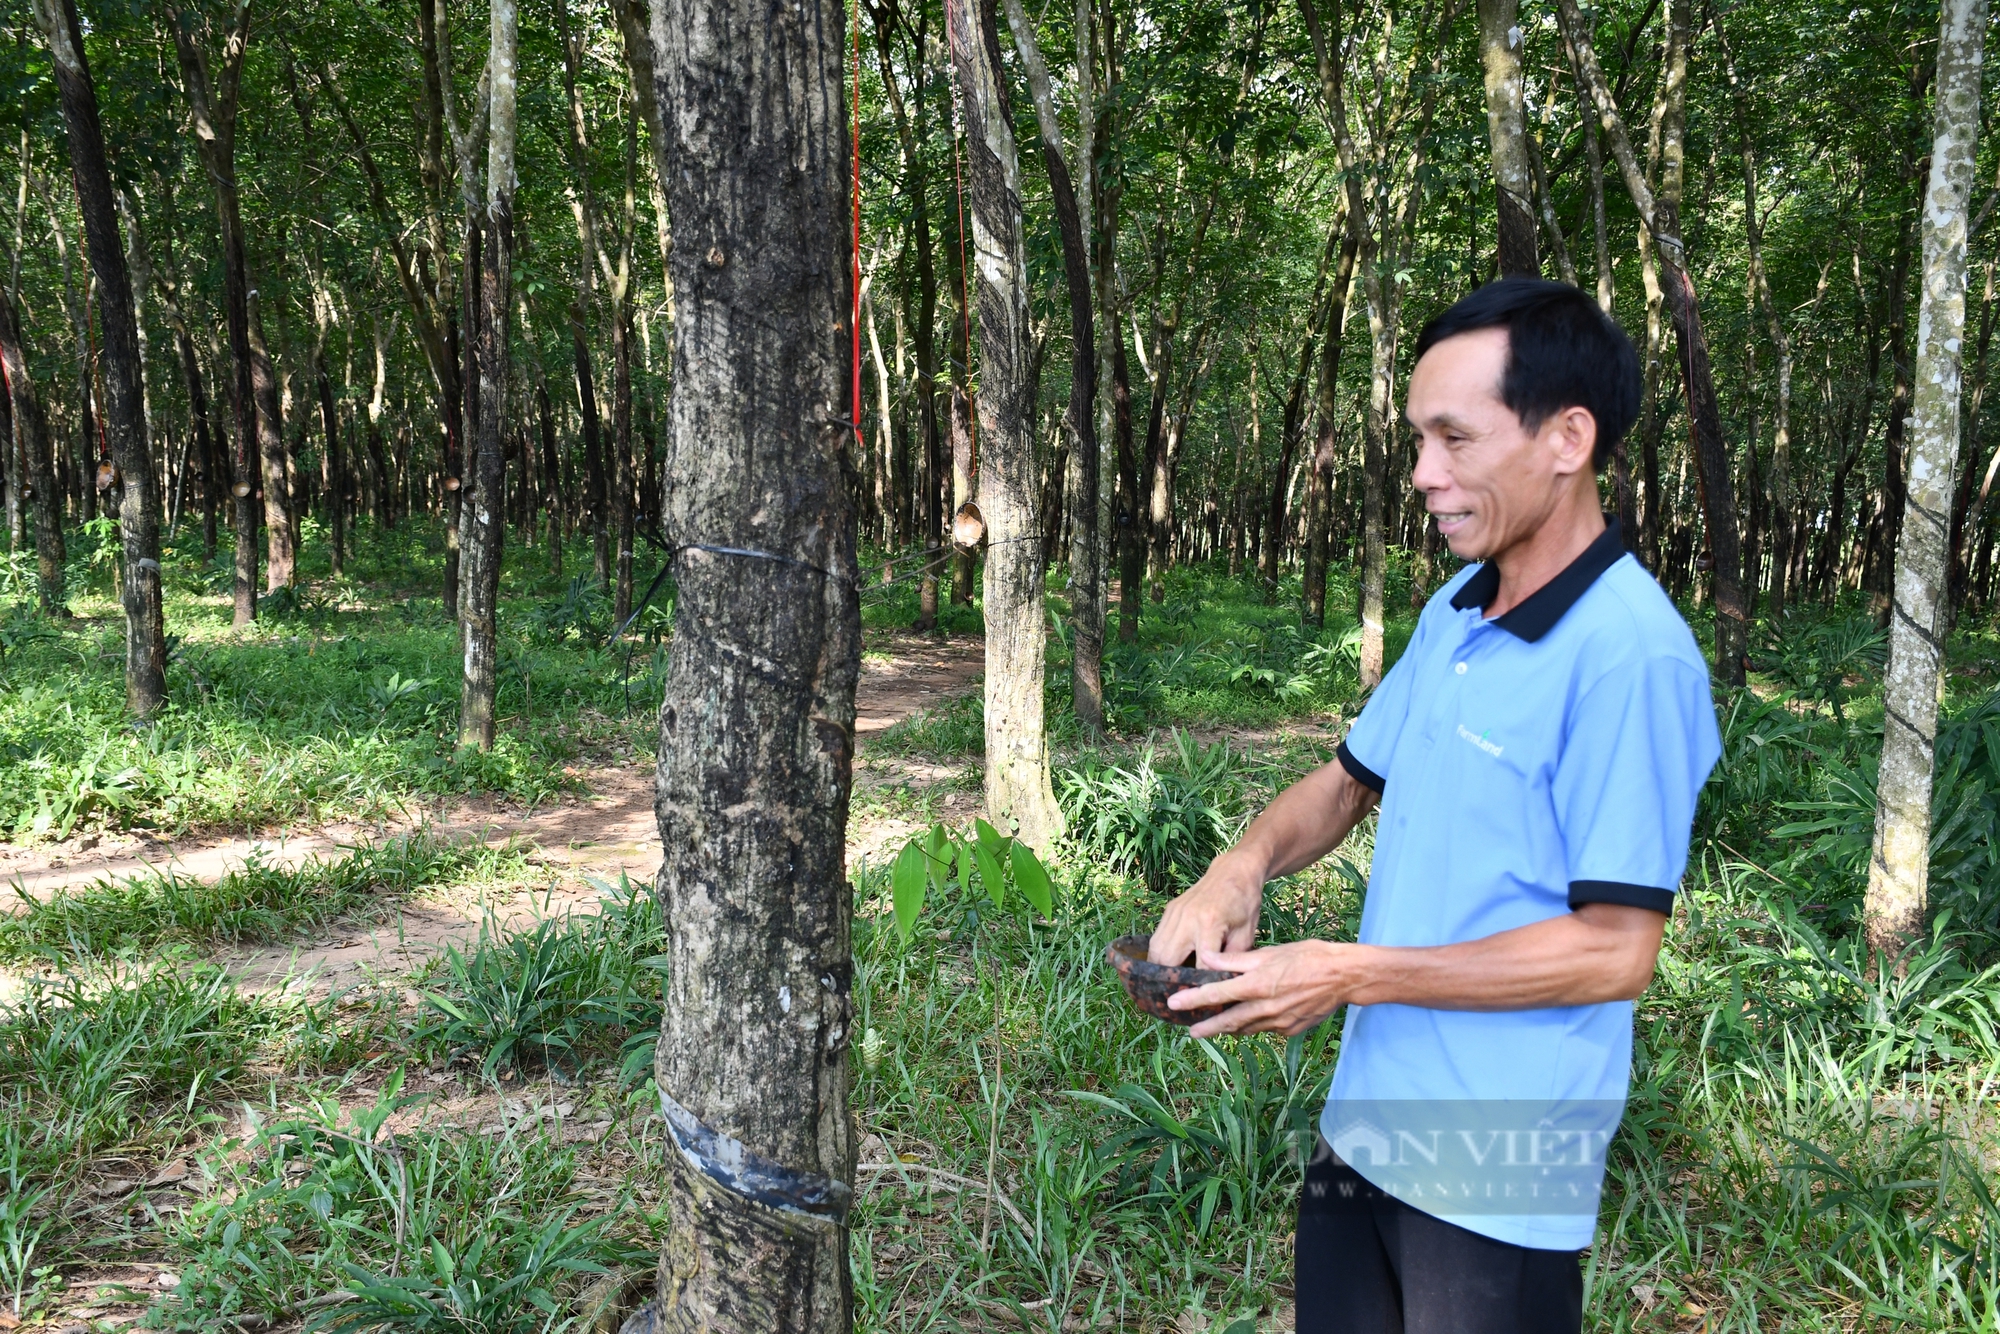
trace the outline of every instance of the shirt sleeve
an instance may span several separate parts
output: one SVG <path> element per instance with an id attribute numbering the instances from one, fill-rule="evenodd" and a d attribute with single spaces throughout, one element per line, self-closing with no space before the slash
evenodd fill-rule
<path id="1" fill-rule="evenodd" d="M 1569 903 L 1572 908 L 1597 901 L 1670 912 L 1685 865 L 1698 795 L 1721 750 L 1707 674 L 1682 660 L 1659 656 L 1621 667 L 1594 684 L 1574 708 L 1553 785 L 1553 800 L 1570 870 Z"/>
<path id="2" fill-rule="evenodd" d="M 1379 795 L 1384 792 L 1390 764 L 1410 706 L 1412 683 L 1427 633 L 1429 617 L 1423 617 L 1408 646 L 1375 689 L 1337 751 L 1337 757 L 1350 776 Z"/>

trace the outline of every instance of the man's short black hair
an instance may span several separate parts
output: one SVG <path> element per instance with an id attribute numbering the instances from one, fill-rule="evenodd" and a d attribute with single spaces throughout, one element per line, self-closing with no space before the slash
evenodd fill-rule
<path id="1" fill-rule="evenodd" d="M 1588 297 L 1574 286 L 1536 278 L 1510 277 L 1482 286 L 1427 322 L 1416 343 L 1417 358 L 1445 339 L 1486 328 L 1503 327 L 1509 331 L 1509 355 L 1500 386 L 1500 399 L 1532 432 L 1550 416 L 1574 405 L 1590 410 L 1598 427 L 1592 465 L 1601 472 L 1614 447 L 1637 417 L 1642 388 L 1638 357 L 1630 338 Z"/>

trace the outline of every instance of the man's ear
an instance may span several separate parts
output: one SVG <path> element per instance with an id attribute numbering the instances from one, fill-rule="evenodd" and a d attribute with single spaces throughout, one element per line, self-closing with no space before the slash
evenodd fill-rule
<path id="1" fill-rule="evenodd" d="M 1590 409 L 1574 404 L 1553 414 L 1544 422 L 1541 433 L 1545 442 L 1554 452 L 1557 475 L 1566 475 L 1577 472 L 1595 473 L 1593 457 L 1597 436 L 1597 425 Z"/>

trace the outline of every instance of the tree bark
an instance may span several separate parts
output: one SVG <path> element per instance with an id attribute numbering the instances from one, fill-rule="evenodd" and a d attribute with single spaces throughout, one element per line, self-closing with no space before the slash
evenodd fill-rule
<path id="1" fill-rule="evenodd" d="M 249 37 L 249 0 L 236 0 L 231 26 L 222 43 L 223 60 L 212 81 L 209 63 L 197 40 L 195 14 L 181 7 L 173 13 L 177 56 L 192 119 L 197 152 L 214 188 L 224 280 L 224 317 L 232 367 L 231 400 L 235 415 L 231 464 L 232 524 L 234 537 L 233 624 L 239 628 L 255 620 L 258 576 L 256 474 L 257 470 L 258 400 L 253 384 L 248 275 L 234 153 L 242 64 Z"/>
<path id="2" fill-rule="evenodd" d="M 1927 898 L 1937 712 L 1942 685 L 1949 517 L 1959 445 L 1964 323 L 1967 214 L 1980 118 L 1981 68 L 1988 13 L 1987 0 L 1943 0 L 1938 53 L 1935 122 L 1922 221 L 1922 285 L 1906 509 L 1898 543 L 1888 665 L 1884 687 L 1884 738 L 1878 781 L 1877 818 L 1865 905 L 1866 929 L 1871 947 L 1898 956 L 1920 935 Z"/>
<path id="3" fill-rule="evenodd" d="M 1036 524 L 1036 477 L 1033 456 L 1028 277 L 1022 230 L 1019 170 L 1008 100 L 1002 83 L 994 0 L 954 0 L 950 17 L 952 53 L 967 144 L 967 185 L 980 329 L 981 385 L 977 413 L 984 442 L 980 491 L 988 544 L 984 578 L 986 783 L 987 818 L 1040 851 L 1064 831 L 1051 783 L 1044 713 L 1044 573 Z"/>
<path id="4" fill-rule="evenodd" d="M 146 421 L 134 299 L 120 235 L 94 81 L 85 56 L 81 28 L 72 0 L 36 0 L 35 11 L 49 48 L 65 122 L 70 159 L 91 269 L 97 289 L 104 386 L 103 418 L 114 466 L 119 472 L 118 505 L 123 558 L 119 591 L 125 619 L 127 709 L 136 719 L 149 719 L 164 702 L 166 658 L 157 482 Z"/>
<path id="5" fill-rule="evenodd" d="M 1719 20 L 1717 34 L 1737 116 L 1744 180 L 1746 237 L 1753 295 L 1766 316 L 1776 358 L 1777 392 L 1774 411 L 1770 479 L 1772 514 L 1772 573 L 1769 607 L 1773 620 L 1784 616 L 1787 598 L 1787 580 L 1791 557 L 1792 518 L 1795 502 L 1792 492 L 1790 437 L 1793 358 L 1790 340 L 1772 293 L 1763 261 L 1762 224 L 1757 191 L 1757 165 L 1750 100 L 1740 82 L 1733 57 Z"/>
<path id="6" fill-rule="evenodd" d="M 1407 97 L 1413 84 L 1422 84 L 1422 101 L 1408 125 L 1411 148 L 1393 171 L 1389 156 L 1394 146 L 1378 132 L 1365 172 L 1349 128 L 1344 97 L 1337 5 L 1328 9 L 1334 22 L 1323 28 L 1312 0 L 1298 1 L 1314 47 L 1324 109 L 1335 139 L 1348 196 L 1348 220 L 1354 235 L 1370 329 L 1371 357 L 1370 398 L 1364 433 L 1363 486 L 1363 563 L 1359 581 L 1361 636 L 1359 673 L 1362 689 L 1373 689 L 1384 673 L 1388 471 L 1402 288 L 1393 278 L 1411 228 L 1421 192 L 1419 184 L 1427 137 L 1438 94 L 1436 78 L 1416 79 L 1416 60 L 1426 58 L 1433 76 L 1444 56 L 1444 39 L 1459 12 L 1455 3 L 1444 6 L 1424 58 L 1425 34 L 1409 50 L 1410 77 L 1397 83 Z M 1402 182 L 1403 197 L 1392 211 L 1396 182 Z"/>
<path id="7" fill-rule="evenodd" d="M 1358 253 L 1353 230 L 1338 224 L 1334 233 L 1342 238 L 1324 313 L 1318 385 L 1318 432 L 1310 464 L 1308 559 L 1303 592 L 1305 619 L 1315 627 L 1323 627 L 1334 472 L 1336 464 L 1338 382 L 1348 299 Z"/>
<path id="8" fill-rule="evenodd" d="M 657 884 L 669 938 L 666 1006 L 654 1071 L 678 1151 L 668 1154 L 658 1316 L 665 1331 L 844 1334 L 852 1318 L 846 1230 L 857 1131 L 848 1109 L 852 957 L 844 849 L 860 639 L 852 519 L 840 470 L 849 430 L 849 149 L 842 93 L 843 11 L 820 0 L 775 9 L 734 0 L 655 0 L 651 19 L 658 101 L 673 168 L 663 183 L 676 234 L 669 275 L 676 295 L 665 516 L 670 540 L 735 550 L 683 549 L 676 565 L 678 597 L 660 725 L 657 808 L 664 854 Z M 780 1175 L 784 1196 L 754 1201 L 724 1164 L 730 1156 Z"/>
<path id="9" fill-rule="evenodd" d="M 1744 657 L 1748 635 L 1748 609 L 1742 593 L 1740 541 L 1732 475 L 1695 288 L 1687 269 L 1679 218 L 1679 200 L 1663 191 L 1657 198 L 1647 185 L 1575 1 L 1559 0 L 1561 19 L 1577 54 L 1596 112 L 1660 262 L 1665 300 L 1675 325 L 1694 438 L 1716 611 L 1716 672 L 1726 683 L 1740 687 L 1744 681 Z M 1668 79 L 1686 83 L 1688 0 L 1671 0 Z"/>
<path id="10" fill-rule="evenodd" d="M 1531 207 L 1532 190 L 1531 167 L 1525 122 L 1521 54 L 1524 36 L 1518 22 L 1518 0 L 1478 0 L 1477 11 L 1491 162 L 1496 187 L 1497 261 L 1500 275 L 1540 276 L 1536 226 Z"/>
<path id="11" fill-rule="evenodd" d="M 23 489 L 32 506 L 37 554 L 38 594 L 41 609 L 50 616 L 66 615 L 66 555 L 61 527 L 61 495 L 55 477 L 47 417 L 35 386 L 15 306 L 5 286 L 0 284 L 0 370 L 4 370 L 14 425 L 24 463 L 10 478 L 11 483 Z"/>
<path id="12" fill-rule="evenodd" d="M 1089 261 L 1077 194 L 1063 152 L 1062 138 L 1048 73 L 1022 0 L 1006 0 L 1009 24 L 1022 58 L 1034 106 L 1061 240 L 1070 307 L 1073 352 L 1069 412 L 1076 464 L 1064 476 L 1071 518 L 1072 694 L 1074 715 L 1085 734 L 1094 737 L 1103 733 L 1101 577 L 1098 565 L 1098 445 L 1095 426 L 1096 366 Z M 1087 121 L 1091 113 L 1087 106 L 1079 113 Z"/>
<path id="13" fill-rule="evenodd" d="M 517 10 L 513 0 L 491 0 L 487 131 L 486 203 L 480 231 L 483 238 L 478 341 L 479 443 L 462 555 L 465 591 L 460 745 L 490 751 L 496 735 L 497 651 L 497 599 L 505 526 L 505 459 L 508 428 L 509 344 L 512 317 L 513 211 L 515 184 Z"/>

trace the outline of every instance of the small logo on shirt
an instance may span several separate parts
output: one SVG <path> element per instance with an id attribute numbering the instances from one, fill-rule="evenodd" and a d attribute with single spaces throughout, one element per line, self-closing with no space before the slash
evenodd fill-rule
<path id="1" fill-rule="evenodd" d="M 1501 756 L 1504 747 L 1490 741 L 1490 729 L 1477 735 L 1460 723 L 1456 730 L 1459 737 L 1473 745 L 1492 757 L 1497 758 Z"/>

